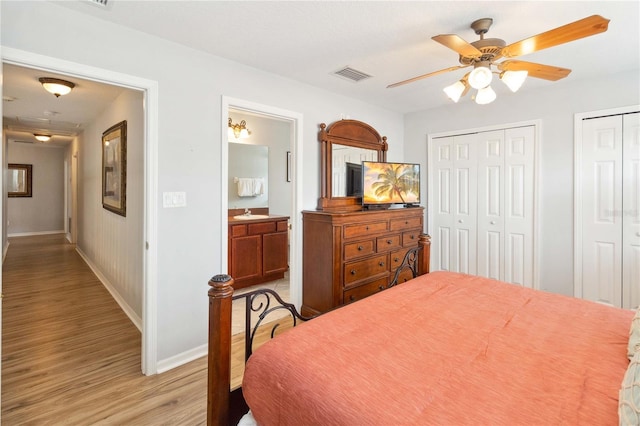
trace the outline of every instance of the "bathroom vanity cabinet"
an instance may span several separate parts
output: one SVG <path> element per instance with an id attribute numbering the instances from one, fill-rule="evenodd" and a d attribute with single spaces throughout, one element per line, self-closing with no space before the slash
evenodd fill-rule
<path id="1" fill-rule="evenodd" d="M 288 216 L 270 216 L 262 219 L 235 219 L 229 216 L 228 227 L 228 272 L 234 279 L 234 289 L 238 289 L 266 282 L 284 278 L 284 274 L 288 269 Z"/>

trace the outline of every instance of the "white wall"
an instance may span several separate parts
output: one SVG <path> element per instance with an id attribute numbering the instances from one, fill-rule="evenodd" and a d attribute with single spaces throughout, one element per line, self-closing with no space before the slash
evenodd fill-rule
<path id="1" fill-rule="evenodd" d="M 78 177 L 78 226 L 77 245 L 80 250 L 108 281 L 109 285 L 138 317 L 142 317 L 143 271 L 141 267 L 143 255 L 143 190 L 144 186 L 143 159 L 144 145 L 142 92 L 125 90 L 96 120 L 88 125 L 79 140 L 78 155 L 79 170 Z M 124 217 L 102 208 L 102 135 L 104 131 L 123 120 L 127 120 L 127 139 L 126 154 L 127 158 L 126 187 L 126 216 Z"/>
<path id="2" fill-rule="evenodd" d="M 472 102 L 469 95 L 458 103 L 442 108 L 412 113 L 405 116 L 405 158 L 416 158 L 425 166 L 427 161 L 427 138 L 429 134 L 541 119 L 542 128 L 537 187 L 539 203 L 538 231 L 540 289 L 569 295 L 573 295 L 573 173 L 574 113 L 640 104 L 640 69 L 599 79 L 583 81 L 564 81 L 543 90 L 527 91 L 500 97 L 492 104 L 481 106 Z M 421 189 L 426 192 L 426 181 Z"/>
<path id="3" fill-rule="evenodd" d="M 187 207 L 162 209 L 160 205 L 149 207 L 158 211 L 158 271 L 157 300 L 158 360 L 162 361 L 207 344 L 208 280 L 223 269 L 220 264 L 221 234 L 221 211 L 219 199 L 226 178 L 220 175 L 221 142 L 222 126 L 227 127 L 227 117 L 221 117 L 222 95 L 301 113 L 304 117 L 302 165 L 303 169 L 304 208 L 314 209 L 319 195 L 319 144 L 317 138 L 319 122 L 330 123 L 339 119 L 341 113 L 366 122 L 388 137 L 389 145 L 388 160 L 402 160 L 404 129 L 402 115 L 207 54 L 74 12 L 50 2 L 23 2 L 1 1 L 1 41 L 5 46 L 158 81 L 159 101 L 158 192 L 186 191 Z"/>
<path id="4" fill-rule="evenodd" d="M 64 231 L 64 169 L 65 149 L 61 147 L 56 147 L 10 142 L 7 151 L 8 163 L 32 164 L 32 197 L 7 198 L 7 232 L 9 236 L 15 235 L 32 234 Z"/>

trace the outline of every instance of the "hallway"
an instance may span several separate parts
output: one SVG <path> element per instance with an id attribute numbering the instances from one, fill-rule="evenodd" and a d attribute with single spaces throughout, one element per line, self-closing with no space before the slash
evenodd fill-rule
<path id="1" fill-rule="evenodd" d="M 62 234 L 12 238 L 3 267 L 2 346 L 2 422 L 7 425 L 28 424 L 133 424 L 137 425 L 176 424 L 206 424 L 206 356 L 160 375 L 142 376 L 140 363 L 141 335 L 75 250 L 75 246 L 68 243 Z"/>

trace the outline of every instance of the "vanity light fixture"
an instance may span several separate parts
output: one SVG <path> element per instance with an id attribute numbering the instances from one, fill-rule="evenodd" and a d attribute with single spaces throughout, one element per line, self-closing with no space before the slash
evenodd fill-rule
<path id="1" fill-rule="evenodd" d="M 74 83 L 65 80 L 54 78 L 43 77 L 38 79 L 42 85 L 44 89 L 53 94 L 57 97 L 68 94 L 75 87 Z"/>
<path id="2" fill-rule="evenodd" d="M 41 142 L 46 142 L 50 140 L 51 136 L 52 135 L 40 134 L 34 134 L 35 139 Z"/>
<path id="3" fill-rule="evenodd" d="M 236 139 L 248 138 L 251 133 L 246 127 L 246 122 L 247 121 L 243 120 L 239 123 L 233 124 L 232 122 L 232 118 L 229 117 L 228 122 L 228 128 L 229 138 L 233 137 Z"/>

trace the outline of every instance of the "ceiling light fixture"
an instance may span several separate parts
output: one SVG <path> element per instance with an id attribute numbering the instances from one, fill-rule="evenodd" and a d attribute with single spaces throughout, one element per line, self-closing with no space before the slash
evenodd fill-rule
<path id="1" fill-rule="evenodd" d="M 475 98 L 476 103 L 481 105 L 488 104 L 492 102 L 496 99 L 496 94 L 494 90 L 489 86 L 479 89 Z"/>
<path id="2" fill-rule="evenodd" d="M 228 118 L 228 128 L 229 138 L 234 137 L 235 139 L 248 138 L 251 133 L 246 127 L 246 121 L 242 120 L 239 124 L 232 124 L 232 118 Z"/>
<path id="3" fill-rule="evenodd" d="M 44 78 L 39 78 L 40 83 L 41 83 L 45 90 L 53 94 L 57 97 L 70 93 L 75 86 L 75 84 L 71 82 L 65 80 L 54 78 L 42 77 Z"/>
<path id="4" fill-rule="evenodd" d="M 458 81 L 451 85 L 444 88 L 443 90 L 450 99 L 457 103 L 461 97 L 465 95 L 469 91 L 470 87 L 467 81 L 467 75 L 463 79 Z"/>
<path id="5" fill-rule="evenodd" d="M 35 137 L 38 141 L 45 142 L 49 141 L 51 137 L 51 135 L 41 134 L 34 134 Z"/>
<path id="6" fill-rule="evenodd" d="M 486 87 L 491 83 L 492 77 L 492 73 L 490 67 L 489 61 L 480 61 L 475 64 L 474 70 L 469 73 L 469 78 L 468 78 L 470 86 L 475 89 L 482 89 Z"/>
<path id="7" fill-rule="evenodd" d="M 522 86 L 528 75 L 528 71 L 524 70 L 519 71 L 505 71 L 500 74 L 501 81 L 505 83 L 509 88 L 513 92 L 515 92 Z"/>

